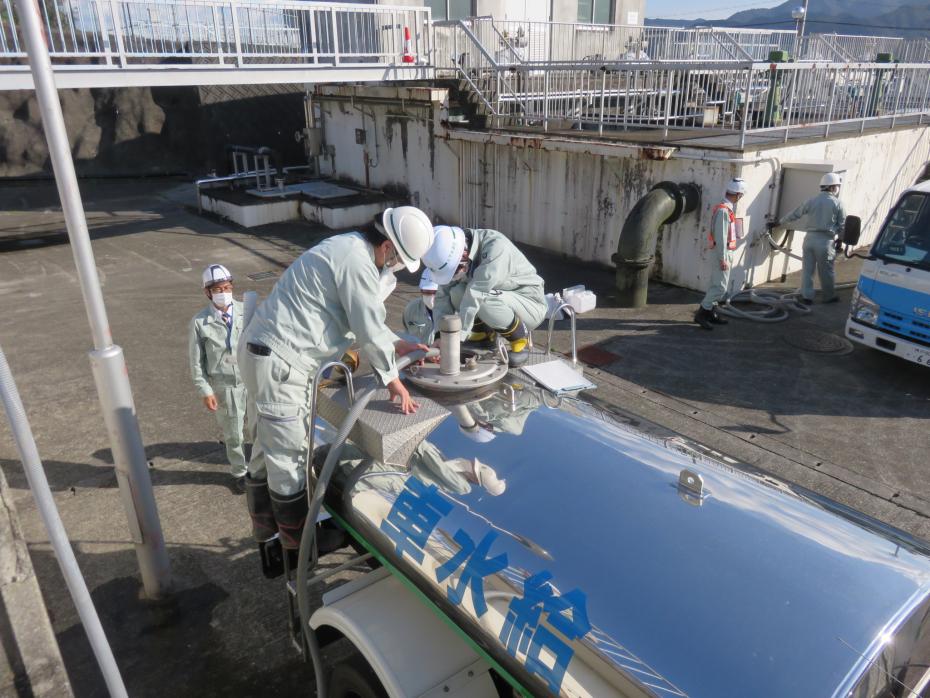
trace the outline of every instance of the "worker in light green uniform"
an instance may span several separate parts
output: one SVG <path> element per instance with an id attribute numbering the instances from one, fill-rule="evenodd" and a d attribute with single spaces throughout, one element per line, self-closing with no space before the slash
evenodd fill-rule
<path id="1" fill-rule="evenodd" d="M 800 290 L 803 302 L 808 305 L 812 304 L 815 296 L 813 281 L 814 271 L 817 270 L 821 285 L 822 299 L 824 303 L 836 302 L 834 263 L 836 254 L 834 243 L 834 238 L 842 233 L 845 223 L 846 214 L 843 206 L 838 197 L 841 181 L 840 175 L 834 173 L 827 173 L 821 178 L 820 185 L 821 192 L 801 205 L 779 221 L 773 224 L 782 227 L 790 227 L 790 224 L 803 219 L 800 227 L 806 232 L 802 248 L 802 285 Z"/>
<path id="2" fill-rule="evenodd" d="M 241 494 L 245 489 L 246 460 L 244 450 L 245 439 L 243 433 L 245 423 L 247 398 L 245 386 L 242 382 L 236 358 L 239 339 L 243 329 L 243 304 L 233 299 L 232 275 L 223 265 L 213 264 L 204 269 L 202 280 L 204 291 L 209 300 L 208 306 L 195 315 L 189 325 L 189 360 L 192 379 L 207 409 L 215 414 L 223 435 L 228 460 L 234 479 L 234 491 Z"/>
<path id="3" fill-rule="evenodd" d="M 256 407 L 255 441 L 247 479 L 247 501 L 266 576 L 280 575 L 280 548 L 297 549 L 308 509 L 305 488 L 307 421 L 313 379 L 320 365 L 340 357 L 355 343 L 405 414 L 413 413 L 418 407 L 399 378 L 395 358 L 425 346 L 399 339 L 386 325 L 384 301 L 396 283 L 393 270 L 404 267 L 414 272 L 433 239 L 433 228 L 426 214 L 412 206 L 389 209 L 359 232 L 333 236 L 302 254 L 285 272 L 251 319 L 239 348 L 239 362 L 245 384 Z"/>
<path id="4" fill-rule="evenodd" d="M 438 318 L 457 313 L 461 316 L 463 337 L 472 342 L 490 339 L 495 332 L 510 342 L 510 366 L 521 366 L 527 361 L 529 333 L 543 322 L 547 308 L 543 281 L 525 255 L 502 233 L 487 229 L 465 229 L 447 226 L 437 226 L 435 243 L 423 259 L 439 287 L 433 313 Z"/>
<path id="5" fill-rule="evenodd" d="M 410 301 L 405 307 L 403 314 L 403 323 L 406 334 L 417 341 L 429 345 L 433 343 L 436 333 L 433 312 L 438 286 L 432 278 L 430 270 L 426 269 L 422 274 L 419 285 L 420 293 L 419 297 Z"/>
<path id="6" fill-rule="evenodd" d="M 742 179 L 734 178 L 728 183 L 723 200 L 712 209 L 711 229 L 708 235 L 708 247 L 711 252 L 714 264 L 709 285 L 702 301 L 694 316 L 694 321 L 704 329 L 712 330 L 714 325 L 725 325 L 729 322 L 719 314 L 717 306 L 727 295 L 734 254 L 737 244 L 735 209 L 739 201 L 746 193 L 746 185 Z"/>

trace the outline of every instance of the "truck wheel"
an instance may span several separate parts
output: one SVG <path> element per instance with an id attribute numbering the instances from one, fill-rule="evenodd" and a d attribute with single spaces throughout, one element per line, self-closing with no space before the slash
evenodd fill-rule
<path id="1" fill-rule="evenodd" d="M 388 698 L 388 695 L 372 668 L 362 655 L 358 654 L 338 664 L 333 668 L 330 676 L 328 693 L 331 698 Z"/>

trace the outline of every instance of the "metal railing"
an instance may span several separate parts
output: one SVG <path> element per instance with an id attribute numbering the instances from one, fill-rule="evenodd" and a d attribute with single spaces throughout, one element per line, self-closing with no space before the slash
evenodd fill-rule
<path id="1" fill-rule="evenodd" d="M 109 66 L 161 62 L 177 59 L 203 64 L 312 64 L 327 65 L 427 63 L 430 52 L 430 9 L 422 7 L 299 2 L 294 0 L 37 0 L 52 60 L 72 59 Z M 11 0 L 0 0 L 0 58 L 24 64 L 26 56 L 19 20 Z M 405 29 L 410 33 L 410 44 L 405 47 Z"/>
<path id="2" fill-rule="evenodd" d="M 669 61 L 767 60 L 770 51 L 793 49 L 796 33 L 764 30 L 735 30 L 712 28 L 684 29 L 635 25 L 615 25 L 497 20 L 490 17 L 480 17 L 464 21 L 477 40 L 499 64 L 531 64 L 573 61 L 609 62 L 662 60 Z M 442 53 L 450 28 L 456 21 L 435 22 L 437 50 Z"/>
<path id="3" fill-rule="evenodd" d="M 496 60 L 473 32 L 471 22 L 437 22 L 436 42 L 437 50 L 436 65 L 440 73 L 451 74 L 469 85 L 493 127 L 525 127 L 546 130 L 614 131 L 660 129 L 666 137 L 672 129 L 737 134 L 744 145 L 747 133 L 778 132 L 787 140 L 792 132 L 804 129 L 807 136 L 828 135 L 835 124 L 856 124 L 860 128 L 893 127 L 904 117 L 921 124 L 930 120 L 930 64 L 848 63 L 766 63 L 744 60 L 664 62 L 656 61 L 593 61 L 553 62 Z"/>
<path id="4" fill-rule="evenodd" d="M 930 62 L 930 41 L 923 38 L 906 40 L 901 38 L 820 34 L 807 35 L 801 42 L 794 31 L 736 28 L 706 27 L 690 29 L 633 25 L 500 20 L 489 17 L 477 17 L 463 21 L 477 40 L 499 65 L 546 64 L 556 62 L 587 62 L 600 63 L 656 61 L 677 62 L 704 61 L 768 61 L 771 51 L 783 51 L 796 61 L 873 62 L 879 53 L 888 53 L 901 62 Z M 448 57 L 449 27 L 456 25 L 455 21 L 434 22 L 436 29 L 435 45 L 440 59 Z"/>

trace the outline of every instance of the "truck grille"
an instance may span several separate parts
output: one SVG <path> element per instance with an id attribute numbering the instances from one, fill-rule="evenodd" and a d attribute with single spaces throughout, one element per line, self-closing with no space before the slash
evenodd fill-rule
<path id="1" fill-rule="evenodd" d="M 930 347 L 930 323 L 887 310 L 881 310 L 879 317 L 878 327 L 897 336 Z"/>

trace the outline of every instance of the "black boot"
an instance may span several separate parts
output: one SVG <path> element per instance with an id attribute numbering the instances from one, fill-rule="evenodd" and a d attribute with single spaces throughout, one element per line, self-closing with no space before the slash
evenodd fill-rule
<path id="1" fill-rule="evenodd" d="M 715 304 L 710 312 L 711 314 L 709 319 L 712 324 L 721 325 L 728 325 L 728 320 L 722 316 L 719 312 L 718 306 L 719 305 Z"/>
<path id="2" fill-rule="evenodd" d="M 283 575 L 283 556 L 276 523 L 272 508 L 272 503 L 266 479 L 253 479 L 248 474 L 245 478 L 246 490 L 246 500 L 253 527 L 253 535 L 258 543 L 263 575 L 270 579 Z"/>
<path id="3" fill-rule="evenodd" d="M 279 495 L 274 492 L 270 492 L 272 508 L 277 525 L 282 547 L 286 550 L 295 550 L 299 548 L 300 542 L 308 511 L 308 504 L 306 492 L 302 490 L 296 494 L 289 496 Z"/>
<path id="4" fill-rule="evenodd" d="M 704 329 L 707 330 L 712 330 L 713 326 L 711 322 L 712 313 L 701 306 L 700 305 L 694 316 L 694 322 Z"/>
<path id="5" fill-rule="evenodd" d="M 524 365 L 528 359 L 529 355 L 529 331 L 525 324 L 520 318 L 515 316 L 514 322 L 509 329 L 497 332 L 503 337 L 510 342 L 509 353 L 509 366 L 513 368 Z"/>

